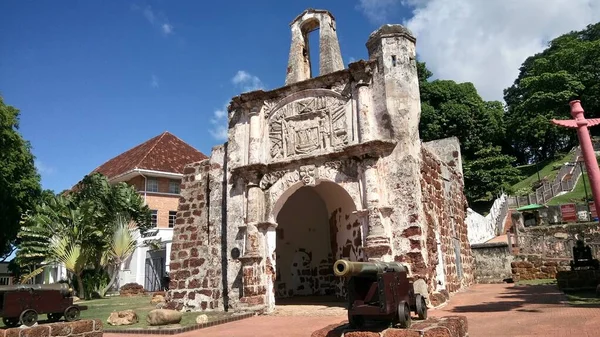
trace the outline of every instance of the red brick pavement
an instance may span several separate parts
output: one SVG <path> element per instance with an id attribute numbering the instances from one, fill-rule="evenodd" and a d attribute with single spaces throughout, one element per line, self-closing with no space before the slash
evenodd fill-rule
<path id="1" fill-rule="evenodd" d="M 435 310 L 430 310 L 431 316 L 462 315 L 468 316 L 469 337 L 559 337 L 573 336 L 578 337 L 600 337 L 600 307 L 574 307 L 563 303 L 565 297 L 553 286 L 518 286 L 511 284 L 497 284 L 495 285 L 475 285 L 465 291 L 453 296 L 448 306 Z M 313 331 L 346 320 L 343 316 L 260 316 L 177 335 L 174 337 L 268 337 L 281 336 L 292 337 L 309 336 Z M 104 337 L 147 337 L 144 335 L 134 335 L 105 333 Z"/>

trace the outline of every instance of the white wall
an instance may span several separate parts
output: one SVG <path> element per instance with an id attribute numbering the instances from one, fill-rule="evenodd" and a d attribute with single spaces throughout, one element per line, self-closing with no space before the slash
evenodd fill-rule
<path id="1" fill-rule="evenodd" d="M 152 230 L 156 230 L 156 235 L 145 237 L 138 237 L 138 241 L 137 246 L 131 257 L 121 267 L 121 271 L 119 277 L 119 285 L 123 285 L 127 283 L 137 283 L 143 286 L 145 281 L 145 266 L 147 254 L 149 249 L 144 244 L 144 240 L 152 240 L 161 239 L 161 242 L 166 246 L 166 255 L 165 264 L 167 273 L 169 270 L 171 248 L 173 233 L 173 228 L 161 228 Z"/>
<path id="2" fill-rule="evenodd" d="M 277 278 L 275 288 L 280 297 L 291 295 L 312 295 L 318 292 L 319 287 L 313 274 L 313 270 L 317 270 L 321 263 L 327 263 L 331 249 L 327 209 L 324 202 L 316 191 L 310 187 L 302 187 L 290 196 L 279 213 L 277 219 L 278 224 L 277 233 L 276 254 Z"/>

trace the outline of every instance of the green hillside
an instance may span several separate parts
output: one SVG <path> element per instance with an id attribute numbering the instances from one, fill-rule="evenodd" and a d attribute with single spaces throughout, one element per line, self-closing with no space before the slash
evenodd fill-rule
<path id="1" fill-rule="evenodd" d="M 574 159 L 573 157 L 573 153 L 568 153 L 566 154 L 562 153 L 553 158 L 537 164 L 524 165 L 517 167 L 525 178 L 512 186 L 515 195 L 524 195 L 533 192 L 533 187 L 538 181 L 537 169 L 539 169 L 539 178 L 550 181 L 554 180 L 563 164 Z"/>

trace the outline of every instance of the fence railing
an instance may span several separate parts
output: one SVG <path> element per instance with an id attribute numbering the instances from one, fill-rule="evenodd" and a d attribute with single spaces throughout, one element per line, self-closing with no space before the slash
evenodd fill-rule
<path id="1" fill-rule="evenodd" d="M 508 203 L 509 207 L 516 208 L 531 204 L 544 204 L 548 201 L 562 192 L 567 192 L 572 191 L 582 173 L 581 168 L 577 163 L 582 156 L 580 146 L 573 149 L 573 161 L 570 162 L 562 166 L 553 182 L 545 182 L 538 188 L 535 191 L 524 196 L 508 196 Z"/>
<path id="2" fill-rule="evenodd" d="M 10 276 L 0 276 L 0 285 L 12 285 L 13 283 L 13 278 Z"/>

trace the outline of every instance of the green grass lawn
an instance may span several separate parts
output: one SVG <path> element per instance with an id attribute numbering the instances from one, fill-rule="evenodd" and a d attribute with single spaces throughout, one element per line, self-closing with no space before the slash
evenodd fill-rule
<path id="1" fill-rule="evenodd" d="M 158 327 L 154 327 L 148 326 L 146 319 L 147 313 L 156 308 L 154 304 L 150 304 L 151 296 L 122 297 L 116 296 L 99 299 L 77 302 L 77 304 L 88 306 L 88 309 L 81 311 L 81 319 L 100 319 L 104 325 L 104 329 L 130 329 L 151 328 L 155 329 L 174 328 L 196 324 L 196 317 L 201 314 L 206 314 L 210 322 L 223 318 L 232 316 L 232 313 L 218 312 L 188 312 L 184 313 L 180 324 L 167 325 Z M 122 326 L 111 326 L 106 321 L 112 311 L 118 311 L 127 310 L 132 308 L 136 313 L 138 317 L 138 324 Z M 46 315 L 42 314 L 38 316 L 40 324 L 46 319 Z M 0 328 L 4 328 L 4 324 L 0 322 Z"/>
<path id="2" fill-rule="evenodd" d="M 583 179 L 579 178 L 575 187 L 572 191 L 559 196 L 553 198 L 548 201 L 546 205 L 556 205 L 576 202 L 577 203 L 584 203 L 585 196 L 584 181 L 585 178 L 585 186 L 587 189 L 587 193 L 588 197 L 592 197 L 589 180 L 587 174 L 583 174 Z"/>
<path id="3" fill-rule="evenodd" d="M 541 162 L 536 166 L 535 164 L 521 166 L 517 167 L 526 178 L 512 186 L 513 190 L 519 194 L 521 194 L 521 190 L 526 190 L 528 194 L 532 192 L 531 186 L 538 181 L 537 171 L 536 167 L 540 169 L 539 174 L 541 180 L 545 178 L 552 182 L 557 175 L 561 165 L 566 162 L 573 160 L 573 154 L 571 153 L 558 155 L 555 159 L 548 160 Z"/>
<path id="4" fill-rule="evenodd" d="M 517 285 L 556 285 L 556 279 L 537 279 L 533 280 L 521 280 L 516 282 Z"/>
<path id="5" fill-rule="evenodd" d="M 600 298 L 596 296 L 595 291 L 580 291 L 582 292 L 566 293 L 569 304 L 573 305 L 582 306 L 591 305 L 595 306 L 600 305 Z"/>

